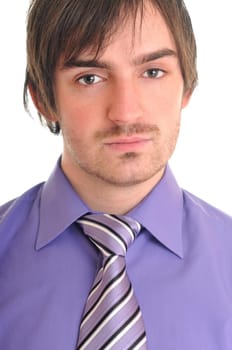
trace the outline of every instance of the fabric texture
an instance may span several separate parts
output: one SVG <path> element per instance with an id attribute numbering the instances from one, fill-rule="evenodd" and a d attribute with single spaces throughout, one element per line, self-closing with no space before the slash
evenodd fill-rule
<path id="1" fill-rule="evenodd" d="M 232 218 L 188 192 L 180 188 L 169 166 L 167 166 L 164 175 L 160 181 L 142 201 L 126 215 L 139 222 L 142 227 L 140 233 L 130 246 L 125 257 L 128 274 L 143 316 L 147 339 L 147 350 L 232 350 Z M 0 207 L 0 349 L 15 350 L 75 350 L 78 337 L 78 332 L 86 300 L 97 273 L 102 263 L 102 255 L 82 232 L 76 220 L 91 211 L 74 190 L 62 171 L 59 161 L 46 182 L 34 187 L 18 198 Z"/>
<path id="2" fill-rule="evenodd" d="M 125 256 L 128 248 L 139 232 L 141 228 L 140 224 L 128 217 L 105 214 L 87 214 L 76 222 L 82 226 L 84 232 L 100 251 L 103 258 L 102 265 L 96 277 L 86 302 L 84 314 L 80 326 L 80 330 L 78 344 L 78 349 L 83 350 L 100 349 L 104 350 L 139 349 L 146 349 L 146 337 L 142 315 L 131 284 L 127 274 Z"/>

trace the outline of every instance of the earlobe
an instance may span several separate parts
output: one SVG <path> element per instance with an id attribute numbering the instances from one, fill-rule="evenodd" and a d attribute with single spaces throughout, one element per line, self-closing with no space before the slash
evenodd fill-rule
<path id="1" fill-rule="evenodd" d="M 192 91 L 189 90 L 185 92 L 183 96 L 182 103 L 182 108 L 185 108 L 188 104 L 192 95 Z"/>
<path id="2" fill-rule="evenodd" d="M 28 86 L 28 89 L 32 100 L 35 107 L 39 113 L 40 114 L 47 120 L 51 121 L 52 122 L 57 122 L 57 119 L 54 114 L 50 114 L 45 108 L 42 102 L 41 101 L 39 96 L 37 92 L 30 83 Z"/>

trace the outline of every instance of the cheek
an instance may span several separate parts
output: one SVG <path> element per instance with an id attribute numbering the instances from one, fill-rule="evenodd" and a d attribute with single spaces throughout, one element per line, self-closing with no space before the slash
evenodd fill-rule
<path id="1" fill-rule="evenodd" d="M 159 99 L 154 99 L 150 107 L 150 111 L 149 113 L 153 121 L 153 122 L 158 124 L 158 126 L 163 126 L 171 128 L 173 126 L 171 125 L 175 125 L 180 121 L 181 113 L 181 98 L 175 99 L 177 98 L 173 99 L 171 98 L 166 95 L 164 96 L 163 96 Z"/>
<path id="2" fill-rule="evenodd" d="M 63 102 L 60 106 L 59 112 L 61 124 L 62 126 L 62 124 L 66 126 L 66 128 L 70 128 L 74 129 L 78 126 L 79 131 L 81 128 L 84 132 L 85 129 L 91 129 L 94 123 L 96 112 L 95 114 L 95 109 L 93 105 L 90 104 L 78 103 L 77 99 L 74 99 L 70 98 L 63 101 Z"/>
<path id="3" fill-rule="evenodd" d="M 164 120 L 170 124 L 170 128 L 173 124 L 179 123 L 181 117 L 182 105 L 182 91 L 177 91 L 173 94 L 170 94 L 168 98 L 164 99 L 164 101 L 162 105 L 162 112 Z"/>
<path id="4" fill-rule="evenodd" d="M 182 107 L 183 95 L 183 85 L 182 80 L 176 79 L 175 83 L 169 79 L 161 81 L 154 85 L 149 89 L 145 90 L 143 97 L 144 101 L 147 101 L 146 105 L 149 106 L 150 111 L 154 112 L 158 116 L 172 119 L 174 117 L 180 113 Z"/>

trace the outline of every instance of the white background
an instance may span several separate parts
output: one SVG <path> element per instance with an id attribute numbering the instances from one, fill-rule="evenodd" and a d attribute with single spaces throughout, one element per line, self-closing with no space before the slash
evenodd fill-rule
<path id="1" fill-rule="evenodd" d="M 199 84 L 190 104 L 183 113 L 181 133 L 176 151 L 171 161 L 171 166 L 180 185 L 191 192 L 232 215 L 232 168 L 231 164 L 232 134 L 232 42 L 231 4 L 229 0 L 220 0 L 220 7 L 217 0 L 206 0 L 202 1 L 186 0 L 186 4 L 191 15 L 198 46 L 198 60 Z M 61 137 L 54 136 L 44 128 L 40 126 L 35 115 L 35 120 L 31 119 L 23 109 L 22 96 L 25 67 L 25 29 L 26 13 L 29 0 L 12 0 L 1 3 L 0 20 L 0 41 L 1 45 L 0 64 L 0 94 L 1 98 L 0 113 L 0 204 L 20 194 L 35 184 L 46 179 L 53 168 L 57 158 L 62 151 L 62 142 Z"/>

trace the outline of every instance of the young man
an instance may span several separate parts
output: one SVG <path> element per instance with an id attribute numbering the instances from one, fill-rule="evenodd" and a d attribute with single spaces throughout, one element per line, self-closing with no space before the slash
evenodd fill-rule
<path id="1" fill-rule="evenodd" d="M 112 1 L 106 0 L 33 0 L 29 11 L 27 48 L 28 60 L 25 88 L 25 105 L 28 89 L 41 118 L 55 134 L 61 131 L 64 143 L 63 153 L 48 181 L 38 185 L 0 209 L 0 282 L 0 349 L 25 350 L 123 349 L 196 350 L 229 350 L 232 346 L 232 288 L 231 269 L 232 219 L 185 191 L 180 189 L 168 165 L 168 161 L 174 150 L 180 126 L 181 111 L 188 103 L 197 81 L 195 41 L 188 12 L 181 0 Z M 112 335 L 99 335 L 97 328 L 104 328 L 109 321 L 105 314 L 104 322 L 89 329 L 88 339 L 83 341 L 81 330 L 91 317 L 85 310 L 89 293 L 99 269 L 102 274 L 102 254 L 84 233 L 86 215 L 93 212 L 98 219 L 103 212 L 128 229 L 128 222 L 134 220 L 141 229 L 126 255 L 126 269 L 138 307 L 143 333 L 133 333 L 130 341 L 126 338 L 138 318 L 129 319 Z M 103 342 L 94 343 L 97 338 L 104 337 Z M 91 308 L 91 315 L 98 304 Z M 115 312 L 118 306 L 110 306 Z M 106 295 L 98 300 L 100 304 Z"/>

